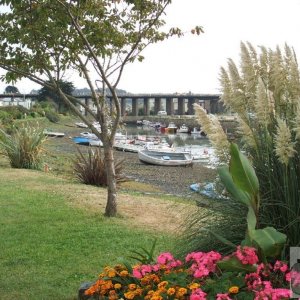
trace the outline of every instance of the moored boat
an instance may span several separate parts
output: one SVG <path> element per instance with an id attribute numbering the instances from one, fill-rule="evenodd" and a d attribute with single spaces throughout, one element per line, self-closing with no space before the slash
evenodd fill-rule
<path id="1" fill-rule="evenodd" d="M 72 139 L 76 144 L 90 146 L 103 146 L 103 145 L 102 141 L 98 139 L 94 139 L 82 136 L 75 136 L 77 137 L 73 137 Z"/>
<path id="2" fill-rule="evenodd" d="M 185 124 L 182 124 L 177 131 L 179 133 L 188 133 L 189 131 L 188 125 L 187 127 Z"/>
<path id="3" fill-rule="evenodd" d="M 88 125 L 82 122 L 75 122 L 75 125 L 80 128 L 88 128 Z"/>
<path id="4" fill-rule="evenodd" d="M 170 152 L 160 151 L 148 150 L 144 149 L 146 150 L 141 150 L 138 152 L 138 156 L 141 161 L 145 163 L 150 164 L 164 166 L 185 166 L 190 165 L 193 163 L 193 159 L 190 153 L 184 152 Z"/>
<path id="5" fill-rule="evenodd" d="M 170 122 L 167 128 L 167 132 L 170 134 L 172 134 L 176 133 L 177 129 L 177 127 L 174 122 Z"/>
<path id="6" fill-rule="evenodd" d="M 60 132 L 56 132 L 52 131 L 44 130 L 44 134 L 49 137 L 64 137 L 65 135 L 65 133 Z"/>

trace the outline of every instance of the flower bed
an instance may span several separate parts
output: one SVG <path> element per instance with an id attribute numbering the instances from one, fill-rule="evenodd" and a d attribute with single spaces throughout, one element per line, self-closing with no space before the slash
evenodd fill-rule
<path id="1" fill-rule="evenodd" d="M 291 278 L 291 274 L 286 263 L 277 260 L 272 263 L 260 263 L 255 248 L 239 246 L 231 256 L 223 257 L 218 252 L 212 251 L 207 253 L 201 252 L 194 252 L 187 255 L 184 262 L 174 258 L 172 254 L 167 252 L 159 255 L 155 263 L 151 264 L 140 264 L 133 266 L 118 265 L 114 267 L 106 267 L 100 275 L 98 280 L 85 291 L 85 295 L 90 299 L 107 299 L 111 300 L 124 299 L 141 299 L 152 300 L 175 299 L 189 299 L 193 300 L 212 299 L 220 300 L 225 299 L 270 299 L 274 300 L 289 299 L 291 292 L 288 288 Z"/>

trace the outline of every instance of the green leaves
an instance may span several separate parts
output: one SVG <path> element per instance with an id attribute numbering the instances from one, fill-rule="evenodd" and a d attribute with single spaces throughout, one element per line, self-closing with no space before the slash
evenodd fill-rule
<path id="1" fill-rule="evenodd" d="M 257 225 L 257 219 L 259 207 L 259 183 L 254 170 L 246 156 L 241 153 L 236 144 L 231 144 L 230 149 L 231 157 L 229 167 L 223 167 L 219 169 L 219 174 L 221 179 L 227 190 L 235 200 L 239 201 L 248 207 L 247 222 L 248 228 L 245 239 L 242 244 L 258 248 L 258 249 L 261 254 L 261 259 L 265 260 L 268 257 L 274 257 L 279 256 L 286 241 L 286 235 L 277 231 L 274 227 L 267 227 L 263 229 L 256 229 Z M 230 263 L 224 263 L 226 264 L 222 267 L 239 268 L 235 261 L 230 261 Z"/>
<path id="2" fill-rule="evenodd" d="M 222 270 L 231 271 L 237 271 L 250 272 L 254 272 L 256 271 L 256 267 L 252 265 L 246 264 L 242 264 L 240 260 L 237 259 L 237 257 L 233 256 L 232 257 L 225 259 L 222 260 L 217 262 L 218 267 Z"/>
<path id="3" fill-rule="evenodd" d="M 218 171 L 220 178 L 223 184 L 225 185 L 226 189 L 231 195 L 235 200 L 240 201 L 247 206 L 251 199 L 251 196 L 246 192 L 242 190 L 237 187 L 230 172 L 228 167 L 226 166 L 223 167 L 221 167 Z"/>
<path id="4" fill-rule="evenodd" d="M 252 166 L 246 156 L 241 153 L 238 148 L 237 144 L 231 144 L 230 149 L 231 153 L 230 168 L 230 172 L 235 183 L 239 188 L 246 192 L 255 196 L 258 192 L 259 188 L 259 184 L 258 179 Z"/>
<path id="5" fill-rule="evenodd" d="M 277 230 L 272 227 L 265 227 L 267 228 L 254 230 L 251 234 L 253 239 L 258 245 L 261 249 L 266 257 L 276 257 L 280 255 L 284 245 L 286 241 L 286 235 L 277 231 Z"/>

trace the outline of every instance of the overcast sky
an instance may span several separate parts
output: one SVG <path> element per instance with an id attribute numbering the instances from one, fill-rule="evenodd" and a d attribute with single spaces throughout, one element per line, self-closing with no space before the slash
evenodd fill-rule
<path id="1" fill-rule="evenodd" d="M 167 10 L 166 18 L 168 26 L 177 26 L 186 31 L 196 25 L 202 25 L 205 33 L 199 36 L 189 35 L 180 39 L 176 38 L 151 46 L 144 52 L 145 60 L 141 63 L 136 63 L 128 66 L 118 87 L 134 93 L 182 93 L 186 92 L 199 93 L 219 93 L 219 74 L 221 66 L 226 67 L 228 58 L 232 58 L 238 65 L 240 50 L 240 41 L 249 42 L 255 47 L 261 45 L 274 49 L 278 45 L 282 48 L 285 43 L 294 48 L 298 58 L 300 57 L 300 0 L 174 0 Z M 33 88 L 37 89 L 41 87 L 26 82 L 15 84 L 22 93 L 30 92 Z M 83 81 L 74 81 L 75 86 L 79 88 L 86 87 Z M 6 84 L 0 82 L 0 91 L 4 90 Z"/>

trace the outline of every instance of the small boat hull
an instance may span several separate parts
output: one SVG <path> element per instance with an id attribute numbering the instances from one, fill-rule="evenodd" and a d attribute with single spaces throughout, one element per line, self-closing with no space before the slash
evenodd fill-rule
<path id="1" fill-rule="evenodd" d="M 44 131 L 44 134 L 49 137 L 64 137 L 65 135 L 65 133 L 60 132 L 56 132 Z"/>
<path id="2" fill-rule="evenodd" d="M 194 162 L 192 157 L 189 153 L 183 152 L 165 152 L 161 151 L 145 150 L 140 150 L 138 153 L 139 160 L 145 163 L 150 164 L 164 166 L 185 166 L 190 165 Z"/>

